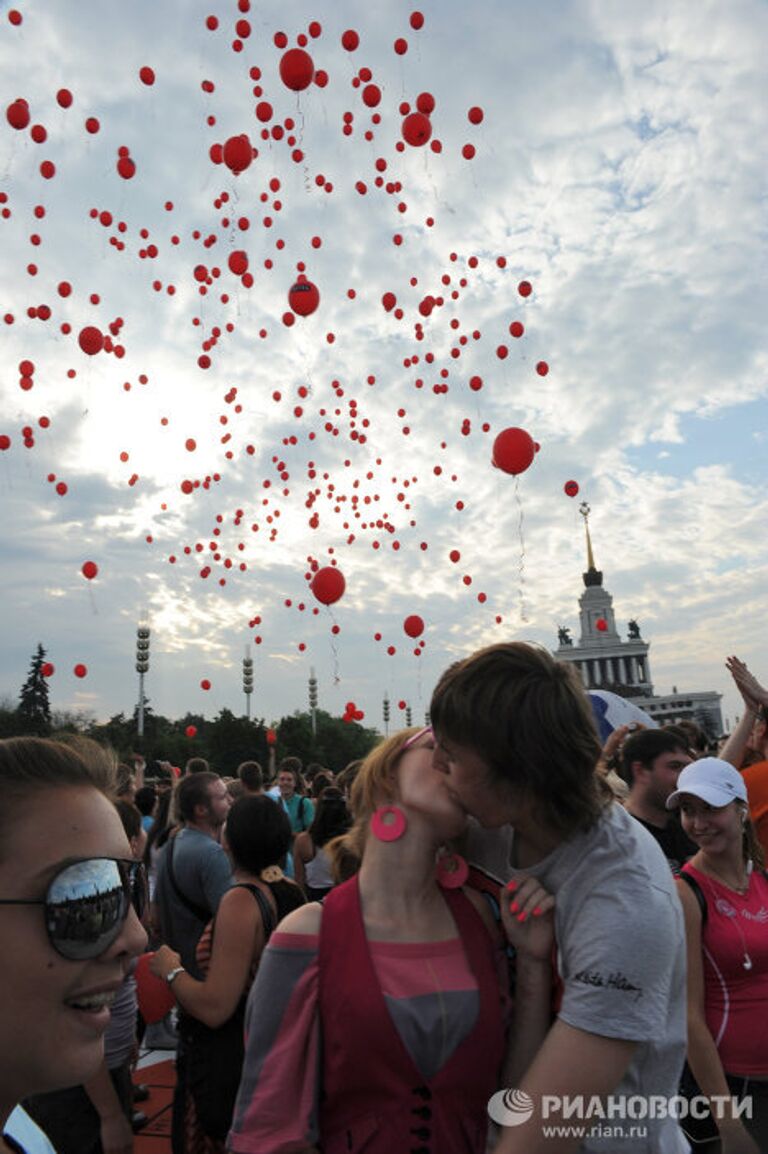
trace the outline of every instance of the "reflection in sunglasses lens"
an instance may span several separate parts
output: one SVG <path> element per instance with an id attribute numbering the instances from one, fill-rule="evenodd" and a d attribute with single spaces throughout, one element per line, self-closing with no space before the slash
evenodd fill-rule
<path id="1" fill-rule="evenodd" d="M 75 863 L 64 870 L 55 878 L 49 890 L 47 902 L 47 919 L 49 933 L 59 952 L 73 960 L 97 956 L 115 940 L 125 915 L 126 901 L 120 869 L 117 862 L 106 859 L 92 859 L 87 861 Z"/>

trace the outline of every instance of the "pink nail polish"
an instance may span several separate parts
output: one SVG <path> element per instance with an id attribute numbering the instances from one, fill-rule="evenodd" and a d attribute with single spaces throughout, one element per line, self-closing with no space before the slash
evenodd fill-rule
<path id="1" fill-rule="evenodd" d="M 526 920 L 527 916 L 528 915 L 524 912 L 523 912 L 518 915 L 517 920 L 522 923 Z"/>
<path id="2" fill-rule="evenodd" d="M 510 911 L 511 913 L 515 913 L 519 910 L 519 906 L 517 901 L 513 901 L 510 905 Z"/>
<path id="3" fill-rule="evenodd" d="M 533 916 L 540 916 L 542 912 L 542 911 L 540 906 L 536 906 L 533 911 Z"/>

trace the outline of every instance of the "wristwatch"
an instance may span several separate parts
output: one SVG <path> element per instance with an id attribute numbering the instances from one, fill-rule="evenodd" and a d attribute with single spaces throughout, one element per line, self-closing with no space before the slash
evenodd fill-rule
<path id="1" fill-rule="evenodd" d="M 186 972 L 184 966 L 178 966 L 169 971 L 169 972 L 165 977 L 166 982 L 170 987 L 179 974 Z"/>

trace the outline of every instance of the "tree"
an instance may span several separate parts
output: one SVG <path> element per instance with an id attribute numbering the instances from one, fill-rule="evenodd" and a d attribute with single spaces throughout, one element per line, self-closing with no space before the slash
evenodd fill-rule
<path id="1" fill-rule="evenodd" d="M 376 731 L 365 728 L 354 722 L 348 723 L 321 710 L 316 710 L 316 738 L 312 733 L 310 713 L 298 711 L 281 720 L 276 727 L 278 736 L 277 759 L 290 755 L 299 757 L 305 765 L 311 762 L 317 762 L 335 771 L 341 770 L 351 761 L 364 757 L 381 738 Z"/>
<path id="2" fill-rule="evenodd" d="M 45 662 L 46 652 L 41 643 L 38 643 L 37 651 L 33 656 L 29 674 L 21 689 L 17 712 L 26 732 L 31 734 L 44 735 L 50 730 L 51 718 L 47 682 L 42 672 Z"/>
<path id="3" fill-rule="evenodd" d="M 228 708 L 222 708 L 214 721 L 207 724 L 204 737 L 212 767 L 223 775 L 234 775 L 239 764 L 246 760 L 257 760 L 265 767 L 267 763 L 267 747 L 263 722 L 250 721 L 245 717 L 236 717 Z"/>

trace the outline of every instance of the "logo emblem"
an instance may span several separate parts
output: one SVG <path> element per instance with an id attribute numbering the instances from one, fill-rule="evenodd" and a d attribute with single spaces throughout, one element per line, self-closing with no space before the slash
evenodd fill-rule
<path id="1" fill-rule="evenodd" d="M 489 1101 L 487 1109 L 490 1117 L 496 1124 L 503 1126 L 518 1126 L 528 1121 L 533 1114 L 534 1106 L 533 1100 L 525 1092 L 515 1089 L 509 1089 L 500 1091 L 493 1095 Z"/>

